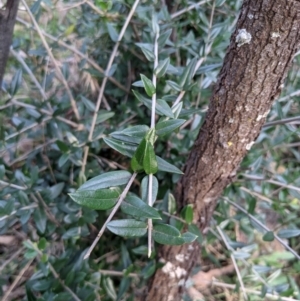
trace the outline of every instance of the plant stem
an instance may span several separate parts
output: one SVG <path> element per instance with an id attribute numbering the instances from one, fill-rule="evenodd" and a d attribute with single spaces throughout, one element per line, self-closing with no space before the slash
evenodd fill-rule
<path id="1" fill-rule="evenodd" d="M 130 21 L 138 5 L 140 0 L 136 0 L 133 5 L 128 15 L 119 35 L 116 44 L 115 44 L 105 71 L 104 77 L 101 85 L 97 101 L 95 110 L 93 116 L 90 130 L 88 138 L 88 141 L 92 141 L 92 139 L 95 127 L 98 114 L 106 85 L 106 84 L 108 80 L 109 72 L 113 63 L 114 59 L 116 55 L 121 41 L 127 28 Z M 82 171 L 84 174 L 87 160 L 87 158 L 89 150 L 89 146 L 84 147 L 84 153 L 82 167 Z"/>
<path id="2" fill-rule="evenodd" d="M 137 175 L 137 173 L 133 173 L 131 177 L 124 190 L 120 196 L 118 201 L 117 203 L 111 212 L 109 216 L 103 225 L 97 236 L 85 255 L 83 259 L 87 259 L 90 255 L 92 251 L 100 239 L 106 228 L 108 223 L 110 222 L 113 217 L 120 206 L 122 202 L 126 196 L 133 182 Z"/>
<path id="3" fill-rule="evenodd" d="M 243 208 L 237 204 L 233 202 L 227 198 L 223 197 L 224 200 L 230 204 L 235 207 L 246 215 L 252 220 L 265 230 L 268 232 L 272 231 L 268 228 L 268 227 L 263 224 L 256 218 L 252 215 L 250 214 Z M 281 244 L 288 250 L 299 260 L 300 260 L 300 255 L 288 245 L 285 241 L 280 238 L 277 234 L 273 233 L 275 239 Z"/>
<path id="4" fill-rule="evenodd" d="M 153 228 L 152 219 L 148 219 L 148 257 L 150 257 L 152 252 L 152 230 Z M 157 27 L 154 44 L 154 58 L 155 56 L 154 65 L 154 71 L 158 65 L 158 46 L 159 28 L 157 24 Z M 156 95 L 156 91 L 152 96 L 152 100 L 151 119 L 151 124 L 150 128 L 153 129 L 155 128 L 155 121 Z M 148 193 L 148 205 L 152 207 L 153 203 L 152 202 L 152 196 L 153 178 L 153 174 L 149 174 Z M 157 78 L 155 72 L 153 72 L 152 81 L 153 85 L 156 89 L 157 82 Z"/>
<path id="5" fill-rule="evenodd" d="M 231 259 L 232 261 L 237 274 L 238 280 L 240 284 L 245 301 L 246 300 L 248 300 L 247 294 L 245 290 L 245 288 L 237 263 L 233 254 L 231 252 Z M 216 227 L 219 233 L 222 238 L 222 239 L 228 250 L 231 250 L 230 245 L 229 245 L 223 232 L 219 226 Z"/>

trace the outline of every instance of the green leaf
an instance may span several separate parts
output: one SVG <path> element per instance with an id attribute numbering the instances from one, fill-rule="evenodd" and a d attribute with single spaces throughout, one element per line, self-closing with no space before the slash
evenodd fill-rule
<path id="1" fill-rule="evenodd" d="M 201 244 L 203 244 L 204 239 L 202 234 L 198 227 L 194 224 L 190 224 L 188 227 L 188 231 L 192 233 L 197 236 L 197 241 Z"/>
<path id="2" fill-rule="evenodd" d="M 108 32 L 110 37 L 111 38 L 113 42 L 117 42 L 118 40 L 118 36 L 119 36 L 117 32 L 112 23 L 106 23 Z"/>
<path id="3" fill-rule="evenodd" d="M 194 75 L 194 73 L 197 63 L 197 58 L 193 58 L 186 67 L 183 72 L 181 76 L 180 77 L 178 85 L 183 89 L 185 87 L 183 86 L 189 85 L 191 80 Z"/>
<path id="4" fill-rule="evenodd" d="M 134 137 L 136 137 L 143 138 L 149 130 L 149 127 L 146 125 L 135 125 L 137 126 L 132 126 L 123 130 L 122 133 L 129 136 Z"/>
<path id="5" fill-rule="evenodd" d="M 172 245 L 181 245 L 185 243 L 185 240 L 182 238 L 180 233 L 178 229 L 172 226 L 163 224 L 159 224 L 154 226 L 153 233 L 153 239 L 157 242 L 161 244 Z"/>
<path id="6" fill-rule="evenodd" d="M 63 182 L 59 183 L 58 183 L 50 187 L 50 192 L 51 196 L 50 194 L 51 199 L 55 199 L 56 198 L 60 195 L 65 185 L 65 183 Z"/>
<path id="7" fill-rule="evenodd" d="M 5 175 L 5 165 L 1 164 L 0 164 L 0 179 L 3 179 Z"/>
<path id="8" fill-rule="evenodd" d="M 132 83 L 132 86 L 144 88 L 144 85 L 142 81 L 140 80 L 138 81 L 134 81 L 136 82 Z"/>
<path id="9" fill-rule="evenodd" d="M 182 89 L 177 83 L 173 81 L 167 80 L 166 83 L 174 90 L 178 92 L 181 92 L 182 90 Z"/>
<path id="10" fill-rule="evenodd" d="M 163 136 L 171 133 L 181 126 L 185 121 L 186 120 L 180 119 L 171 119 L 173 120 L 168 120 L 160 122 L 156 125 L 156 134 L 159 136 Z"/>
<path id="11" fill-rule="evenodd" d="M 204 74 L 220 68 L 222 65 L 222 63 L 218 63 L 216 64 L 212 64 L 201 66 L 196 72 L 197 75 L 202 74 Z"/>
<path id="12" fill-rule="evenodd" d="M 249 205 L 248 212 L 250 214 L 254 214 L 255 209 L 256 205 L 256 200 L 255 198 L 251 198 L 249 201 Z"/>
<path id="13" fill-rule="evenodd" d="M 171 172 L 169 173 L 183 174 L 183 172 L 175 166 L 169 163 L 160 157 L 158 156 L 156 156 L 156 158 L 158 165 L 158 170 L 160 171 Z"/>
<path id="14" fill-rule="evenodd" d="M 181 217 L 189 224 L 191 224 L 193 220 L 193 206 L 190 204 L 186 206 L 182 209 L 181 213 Z"/>
<path id="15" fill-rule="evenodd" d="M 175 198 L 172 193 L 168 193 L 168 212 L 171 214 L 175 214 L 176 212 L 176 202 Z"/>
<path id="16" fill-rule="evenodd" d="M 34 15 L 38 13 L 40 9 L 41 0 L 38 0 L 34 2 L 30 8 L 30 10 L 32 13 Z"/>
<path id="17" fill-rule="evenodd" d="M 93 102 L 82 95 L 80 97 L 85 106 L 90 112 L 94 112 L 96 107 L 95 108 L 95 104 Z"/>
<path id="18" fill-rule="evenodd" d="M 68 153 L 63 153 L 60 157 L 58 161 L 58 166 L 61 167 L 67 162 L 70 157 L 70 154 Z"/>
<path id="19" fill-rule="evenodd" d="M 148 143 L 145 138 L 144 138 L 139 145 L 136 150 L 134 154 L 133 158 L 135 158 L 134 162 L 132 160 L 132 163 L 134 163 L 137 162 L 139 166 L 142 166 L 143 168 L 143 162 L 145 154 L 147 143 Z"/>
<path id="20" fill-rule="evenodd" d="M 136 151 L 136 145 L 131 144 L 123 142 L 118 141 L 117 139 L 105 137 L 103 139 L 107 145 L 108 145 L 115 150 L 126 156 L 131 157 L 133 156 L 135 151 Z"/>
<path id="21" fill-rule="evenodd" d="M 131 167 L 134 172 L 142 172 L 144 170 L 142 165 L 139 164 L 135 156 L 133 156 L 131 160 Z"/>
<path id="22" fill-rule="evenodd" d="M 165 116 L 172 118 L 174 118 L 173 112 L 165 100 L 161 99 L 157 99 L 156 103 L 156 107 L 155 109 L 156 113 L 160 115 Z M 138 100 L 142 102 L 147 108 L 151 110 L 152 108 L 152 100 L 147 98 L 143 96 L 138 92 L 133 90 L 134 95 L 136 96 Z"/>
<path id="23" fill-rule="evenodd" d="M 250 257 L 251 255 L 248 253 L 240 251 L 233 251 L 232 254 L 236 259 L 246 259 Z"/>
<path id="24" fill-rule="evenodd" d="M 169 38 L 172 32 L 172 29 L 169 29 L 163 33 L 159 36 L 158 41 L 159 49 L 162 49 Z"/>
<path id="25" fill-rule="evenodd" d="M 127 136 L 129 135 L 124 134 L 121 132 L 114 132 L 110 134 L 111 137 L 118 140 L 122 142 L 133 144 L 140 144 L 140 143 L 142 140 L 142 138 Z"/>
<path id="26" fill-rule="evenodd" d="M 147 231 L 147 224 L 144 222 L 138 221 L 131 219 L 126 219 L 122 220 L 115 220 L 108 223 L 107 228 L 113 233 L 120 236 L 131 237 L 139 237 L 145 235 Z"/>
<path id="27" fill-rule="evenodd" d="M 266 241 L 273 241 L 275 237 L 274 238 L 274 233 L 271 231 L 267 232 L 263 237 L 263 240 Z"/>
<path id="28" fill-rule="evenodd" d="M 15 95 L 19 88 L 22 82 L 22 69 L 18 69 L 13 77 L 11 81 L 10 89 L 10 93 L 11 95 Z"/>
<path id="29" fill-rule="evenodd" d="M 127 214 L 130 215 L 141 218 L 161 219 L 161 217 L 156 209 L 153 208 L 146 204 L 141 199 L 136 196 L 132 195 L 128 195 L 122 203 L 121 208 L 122 211 Z"/>
<path id="30" fill-rule="evenodd" d="M 141 272 L 141 276 L 145 279 L 147 279 L 151 277 L 155 272 L 156 268 L 156 263 L 154 260 L 149 262 L 148 263 L 143 269 Z M 146 251 L 145 255 L 147 255 L 147 248 Z"/>
<path id="31" fill-rule="evenodd" d="M 89 190 L 89 191 L 102 189 L 105 188 L 118 186 L 125 185 L 127 184 L 131 177 L 131 173 L 127 171 L 123 170 L 119 170 L 121 171 L 115 171 L 107 172 L 98 176 L 95 177 L 85 182 L 77 191 Z"/>
<path id="32" fill-rule="evenodd" d="M 37 228 L 40 233 L 44 234 L 46 229 L 47 219 L 47 217 L 43 208 L 37 208 L 33 213 L 33 218 Z"/>
<path id="33" fill-rule="evenodd" d="M 152 97 L 152 94 L 153 96 L 156 92 L 156 89 L 151 80 L 146 77 L 146 76 L 142 74 L 140 75 L 144 86 L 144 88 L 148 96 Z"/>
<path id="34" fill-rule="evenodd" d="M 61 152 L 65 153 L 69 151 L 69 148 L 67 144 L 62 141 L 58 140 L 57 139 L 56 143 L 58 147 Z"/>
<path id="35" fill-rule="evenodd" d="M 147 175 L 142 179 L 141 186 L 141 190 L 142 200 L 146 203 L 148 203 L 148 192 L 149 180 L 149 176 Z M 154 176 L 153 175 L 152 184 L 152 203 L 153 205 L 156 200 L 159 186 L 157 178 Z"/>
<path id="36" fill-rule="evenodd" d="M 142 46 L 139 46 L 143 53 L 147 59 L 149 61 L 153 62 L 155 59 L 155 55 L 154 55 L 153 51 L 151 51 L 148 49 Z"/>
<path id="37" fill-rule="evenodd" d="M 151 128 L 147 133 L 145 136 L 146 141 L 150 142 L 150 143 L 153 147 L 155 140 L 155 129 L 153 128 Z"/>
<path id="38" fill-rule="evenodd" d="M 40 250 L 44 250 L 45 249 L 47 244 L 47 241 L 43 236 L 39 241 L 37 245 L 39 249 Z"/>
<path id="39" fill-rule="evenodd" d="M 100 110 L 98 113 L 96 121 L 96 124 L 98 124 L 103 122 L 113 117 L 116 114 L 113 112 L 104 110 Z"/>
<path id="40" fill-rule="evenodd" d="M 94 190 L 88 191 L 90 190 L 76 191 L 75 193 L 71 193 L 69 194 L 70 196 L 74 201 L 80 205 L 85 206 L 91 209 L 98 210 L 106 210 L 112 208 L 116 203 L 121 193 L 120 189 L 115 188 L 113 189 L 106 189 Z"/>
<path id="41" fill-rule="evenodd" d="M 156 113 L 160 114 L 158 115 L 166 116 L 170 118 L 174 118 L 174 114 L 173 114 L 172 110 L 168 104 L 164 99 L 157 99 L 156 102 Z"/>
<path id="42" fill-rule="evenodd" d="M 172 111 L 174 115 L 174 117 L 176 120 L 179 116 L 182 110 L 183 104 L 183 103 L 181 100 L 179 103 L 174 106 L 172 106 Z"/>
<path id="43" fill-rule="evenodd" d="M 37 299 L 33 293 L 30 289 L 28 283 L 26 283 L 25 287 L 26 289 L 26 293 L 27 301 L 37 301 Z"/>
<path id="44" fill-rule="evenodd" d="M 158 170 L 158 166 L 154 149 L 153 145 L 149 142 L 147 140 L 146 145 L 145 154 L 143 160 L 143 167 L 145 171 L 146 174 L 155 174 Z"/>
<path id="45" fill-rule="evenodd" d="M 164 76 L 167 70 L 170 63 L 170 58 L 168 58 L 164 60 L 159 62 L 158 66 L 155 68 L 154 72 L 155 74 L 158 78 Z"/>
<path id="46" fill-rule="evenodd" d="M 182 234 L 182 238 L 184 239 L 185 243 L 190 243 L 194 242 L 197 238 L 198 236 L 190 232 L 186 232 Z"/>
<path id="47" fill-rule="evenodd" d="M 139 101 L 140 101 L 148 107 L 150 104 L 150 108 L 151 108 L 152 100 L 145 97 L 141 94 L 138 92 L 134 90 L 132 90 L 133 93 Z"/>
<path id="48" fill-rule="evenodd" d="M 200 114 L 201 112 L 201 110 L 199 109 L 182 109 L 178 117 L 181 118 L 187 118 L 192 115 L 195 114 Z"/>
<path id="49" fill-rule="evenodd" d="M 284 229 L 280 230 L 277 234 L 280 238 L 287 238 L 296 237 L 300 235 L 300 229 Z"/>
<path id="50" fill-rule="evenodd" d="M 103 286 L 105 290 L 107 295 L 110 299 L 114 301 L 118 299 L 117 298 L 116 289 L 115 291 L 113 280 L 112 282 L 111 278 L 107 277 L 103 279 Z"/>

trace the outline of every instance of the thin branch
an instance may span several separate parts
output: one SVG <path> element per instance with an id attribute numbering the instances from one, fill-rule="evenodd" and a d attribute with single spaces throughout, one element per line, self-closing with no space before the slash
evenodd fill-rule
<path id="1" fill-rule="evenodd" d="M 55 278 L 57 279 L 65 290 L 70 293 L 70 294 L 74 299 L 76 301 L 81 301 L 77 295 L 67 286 L 65 284 L 63 280 L 61 280 L 59 275 L 51 264 L 51 263 L 48 262 L 48 265 L 50 270 L 54 277 Z M 41 253 L 40 254 L 41 256 Z"/>
<path id="2" fill-rule="evenodd" d="M 47 117 L 43 119 L 40 123 L 36 122 L 12 134 L 5 137 L 5 141 L 7 141 L 12 138 L 17 136 L 27 131 L 28 130 L 33 129 L 35 127 L 48 121 L 53 118 L 51 117 Z"/>
<path id="3" fill-rule="evenodd" d="M 133 182 L 137 175 L 137 173 L 133 173 L 131 177 L 124 190 L 120 196 L 119 199 L 117 203 L 114 207 L 109 216 L 103 225 L 97 236 L 93 242 L 91 246 L 88 250 L 84 257 L 84 259 L 87 259 L 90 255 L 96 245 L 100 239 L 106 228 L 108 223 L 109 223 L 117 211 L 120 206 L 122 202 L 126 196 Z"/>
<path id="4" fill-rule="evenodd" d="M 30 77 L 32 81 L 40 92 L 40 93 L 43 98 L 41 99 L 46 100 L 47 98 L 47 97 L 43 88 L 38 81 L 33 73 L 24 60 L 19 54 L 19 53 L 15 51 L 11 48 L 10 51 L 13 55 L 19 62 L 23 67 Z"/>
<path id="5" fill-rule="evenodd" d="M 157 25 L 154 44 L 154 58 L 155 56 L 153 70 L 157 69 L 158 63 L 158 46 L 159 30 L 159 26 Z M 151 257 L 152 249 L 152 234 L 153 226 L 152 219 L 148 219 L 148 255 L 149 259 Z M 151 123 L 150 128 L 153 129 L 155 128 L 156 105 L 156 91 L 152 96 L 151 120 Z M 148 204 L 151 208 L 153 206 L 152 199 L 153 178 L 153 174 L 149 174 L 148 191 Z M 155 72 L 153 72 L 152 81 L 153 85 L 156 90 L 157 82 L 157 78 Z"/>
<path id="6" fill-rule="evenodd" d="M 284 118 L 286 119 L 277 120 L 265 123 L 263 126 L 264 127 L 268 127 L 276 125 L 289 124 L 293 123 L 298 122 L 300 121 L 300 116 L 296 116 L 298 117 Z M 295 123 L 298 124 L 300 123 Z"/>
<path id="7" fill-rule="evenodd" d="M 240 189 L 253 196 L 257 197 L 262 200 L 265 201 L 266 201 L 271 204 L 273 204 L 273 201 L 269 198 L 268 198 L 265 196 L 257 192 L 249 190 L 249 189 L 243 186 L 241 186 Z"/>
<path id="8" fill-rule="evenodd" d="M 197 3 L 191 5 L 181 10 L 176 12 L 171 15 L 171 19 L 177 18 L 178 17 L 187 12 L 196 8 L 201 5 L 206 3 L 210 1 L 211 0 L 204 0 L 206 1 L 201 1 Z"/>
<path id="9" fill-rule="evenodd" d="M 74 113 L 77 120 L 80 120 L 80 116 L 77 108 L 75 99 L 74 99 L 70 89 L 66 80 L 63 75 L 61 70 L 57 64 L 52 52 L 41 30 L 40 29 L 38 24 L 30 10 L 25 0 L 21 0 L 37 31 L 41 39 L 43 44 L 46 49 L 48 54 L 51 59 L 54 66 L 58 75 L 59 75 L 60 79 L 65 87 L 66 90 L 69 96 L 72 108 Z"/>
<path id="10" fill-rule="evenodd" d="M 53 117 L 52 112 L 50 112 L 44 109 L 40 109 L 35 107 L 35 106 L 25 103 L 19 101 L 15 99 L 12 99 L 11 102 L 12 104 L 19 105 L 19 106 L 28 108 L 33 109 L 49 116 L 57 119 L 79 130 L 80 130 L 84 127 L 82 124 L 78 124 L 67 119 L 63 117 L 59 116 L 57 116 Z"/>
<path id="11" fill-rule="evenodd" d="M 59 274 L 57 273 L 55 269 L 49 261 L 48 264 L 49 269 L 53 275 L 56 280 L 58 280 L 61 285 L 66 291 L 70 293 L 70 294 L 73 298 L 76 301 L 81 301 L 77 295 L 66 285 L 65 285 L 64 281 L 60 278 Z M 42 256 L 44 254 L 30 241 L 28 241 L 31 245 L 34 250 L 40 255 L 38 256 Z"/>
<path id="12" fill-rule="evenodd" d="M 88 5 L 101 16 L 103 17 L 110 18 L 117 18 L 121 15 L 117 13 L 113 14 L 109 14 L 106 12 L 101 11 L 101 10 L 90 1 L 89 0 L 85 0 L 85 3 Z"/>
<path id="13" fill-rule="evenodd" d="M 269 232 L 271 231 L 268 227 L 263 224 L 256 218 L 252 215 L 250 214 L 243 208 L 234 202 L 230 201 L 228 198 L 224 197 L 222 197 L 224 200 L 242 212 L 246 215 L 252 220 L 266 231 Z M 299 260 L 300 260 L 300 255 L 298 255 L 296 251 L 295 251 L 283 240 L 276 234 L 273 231 L 274 238 L 281 244 L 289 251 Z"/>
<path id="14" fill-rule="evenodd" d="M 126 274 L 125 270 L 124 272 L 117 271 L 105 270 L 99 270 L 97 271 L 104 275 L 115 276 L 119 276 L 124 277 L 124 276 L 128 277 L 137 278 L 142 277 L 139 274 L 133 273 Z"/>
<path id="15" fill-rule="evenodd" d="M 273 184 L 279 186 L 289 189 L 296 190 L 294 191 L 300 192 L 300 188 L 293 185 L 287 184 L 282 183 L 277 181 L 271 180 L 266 180 L 265 182 Z"/>
<path id="16" fill-rule="evenodd" d="M 295 97 L 300 95 L 300 90 L 296 90 L 298 91 L 293 92 L 288 95 L 285 96 L 278 99 L 278 102 L 282 102 L 290 99 L 291 98 Z"/>
<path id="17" fill-rule="evenodd" d="M 234 255 L 231 253 L 230 255 L 235 269 L 236 271 L 237 276 L 243 293 L 245 299 L 248 300 L 247 294 L 245 288 L 240 272 L 236 261 Z M 229 245 L 225 236 L 223 232 L 219 226 L 216 227 L 216 228 L 220 235 L 225 245 L 228 250 L 231 250 L 230 245 Z"/>
<path id="18" fill-rule="evenodd" d="M 16 159 L 11 162 L 8 162 L 9 167 L 10 166 L 14 166 L 14 164 L 15 164 L 26 159 L 31 153 L 36 151 L 40 149 L 42 149 L 46 146 L 55 142 L 59 139 L 56 138 L 54 138 L 36 147 L 31 149 L 27 152 L 22 155 L 17 157 Z"/>
<path id="19" fill-rule="evenodd" d="M 2 185 L 5 187 L 2 187 L 2 189 L 6 187 L 9 187 L 14 188 L 20 190 L 25 190 L 29 188 L 17 185 L 10 183 L 8 183 L 4 181 L 0 180 L 0 185 Z"/>
<path id="20" fill-rule="evenodd" d="M 7 301 L 10 296 L 11 293 L 16 286 L 19 282 L 32 263 L 34 259 L 33 257 L 32 259 L 27 262 L 27 263 L 22 269 L 9 288 L 6 292 L 4 296 L 3 297 L 2 301 Z"/>
<path id="21" fill-rule="evenodd" d="M 3 263 L 0 267 L 0 271 L 2 274 L 2 272 L 7 265 L 12 262 L 12 260 L 16 258 L 18 256 L 24 251 L 24 247 L 20 247 L 22 248 L 17 249 L 17 251 L 12 254 L 10 258 L 9 258 L 5 261 Z"/>
<path id="22" fill-rule="evenodd" d="M 234 290 L 236 289 L 236 285 L 224 283 L 217 281 L 214 280 L 207 283 L 211 285 L 211 286 L 215 286 L 225 288 Z M 287 297 L 279 296 L 268 293 L 266 293 L 265 297 L 268 298 L 275 300 L 288 301 L 298 301 L 298 299 L 295 299 Z M 262 292 L 246 288 L 245 290 L 248 294 L 252 294 L 260 296 Z M 207 280 L 203 279 L 204 282 L 207 282 L 205 281 Z"/>
<path id="23" fill-rule="evenodd" d="M 92 139 L 96 123 L 96 122 L 102 99 L 108 78 L 108 75 L 119 47 L 119 45 L 122 39 L 130 21 L 138 5 L 140 0 L 135 0 L 135 2 L 132 7 L 128 15 L 119 35 L 116 43 L 110 56 L 110 58 L 106 68 L 103 80 L 100 89 L 96 105 L 91 124 L 90 131 L 88 137 L 88 141 L 92 141 Z M 82 165 L 82 171 L 84 174 L 87 160 L 87 158 L 89 150 L 89 146 L 84 147 L 84 153 Z"/>

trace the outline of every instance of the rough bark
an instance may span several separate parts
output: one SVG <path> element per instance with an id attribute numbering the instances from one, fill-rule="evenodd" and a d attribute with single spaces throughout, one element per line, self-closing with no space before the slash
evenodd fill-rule
<path id="1" fill-rule="evenodd" d="M 207 115 L 185 166 L 185 173 L 177 187 L 177 200 L 179 208 L 189 204 L 194 204 L 194 222 L 203 230 L 209 223 L 218 198 L 234 176 L 242 160 L 258 136 L 273 102 L 280 93 L 290 64 L 300 44 L 300 0 L 245 0 L 242 6 L 236 29 L 233 34 L 210 103 Z M 159 259 L 167 264 L 157 271 L 149 287 L 146 300 L 151 301 L 180 301 L 185 281 L 200 254 L 199 246 L 195 244 L 176 247 L 164 246 L 159 249 Z M 245 29 L 252 37 L 249 42 L 242 45 L 238 38 L 241 29 Z"/>
<path id="2" fill-rule="evenodd" d="M 0 87 L 1 87 L 5 69 L 6 63 L 8 58 L 9 50 L 11 44 L 13 32 L 14 27 L 17 13 L 18 10 L 19 0 L 7 0 L 7 2 L 3 9 L 0 9 Z"/>

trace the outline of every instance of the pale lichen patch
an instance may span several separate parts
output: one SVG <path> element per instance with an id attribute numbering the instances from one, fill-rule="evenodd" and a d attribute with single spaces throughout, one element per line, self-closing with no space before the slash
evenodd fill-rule
<path id="1" fill-rule="evenodd" d="M 253 141 L 249 143 L 246 145 L 246 150 L 250 150 L 253 145 L 255 142 Z"/>
<path id="2" fill-rule="evenodd" d="M 271 38 L 276 39 L 276 38 L 280 38 L 280 33 L 278 32 L 272 32 L 271 34 Z"/>
<path id="3" fill-rule="evenodd" d="M 236 38 L 237 47 L 240 47 L 245 44 L 249 44 L 252 38 L 251 34 L 250 33 L 245 30 L 247 29 L 239 29 Z"/>
<path id="4" fill-rule="evenodd" d="M 162 269 L 163 273 L 168 274 L 170 278 L 175 278 L 174 266 L 171 262 L 167 262 Z"/>
<path id="5" fill-rule="evenodd" d="M 188 249 L 190 251 L 194 250 L 194 248 L 191 244 L 190 246 L 189 244 Z"/>
<path id="6" fill-rule="evenodd" d="M 269 110 L 267 111 L 263 114 L 258 115 L 258 118 L 257 116 L 256 121 L 260 121 L 262 119 L 267 117 L 270 111 Z"/>
<path id="7" fill-rule="evenodd" d="M 177 267 L 170 262 L 167 262 L 162 269 L 163 273 L 168 274 L 170 278 L 176 278 L 180 279 L 184 277 L 187 273 L 188 272 L 184 269 L 178 266 Z"/>
<path id="8" fill-rule="evenodd" d="M 214 200 L 213 199 L 213 198 L 208 197 L 204 199 L 204 203 L 209 203 Z"/>
<path id="9" fill-rule="evenodd" d="M 184 262 L 185 258 L 183 254 L 177 254 L 175 257 L 176 260 L 180 262 Z"/>
<path id="10" fill-rule="evenodd" d="M 175 273 L 177 277 L 178 279 L 179 277 L 179 279 L 183 277 L 187 274 L 187 271 L 184 269 L 180 267 L 178 267 L 175 269 Z"/>

